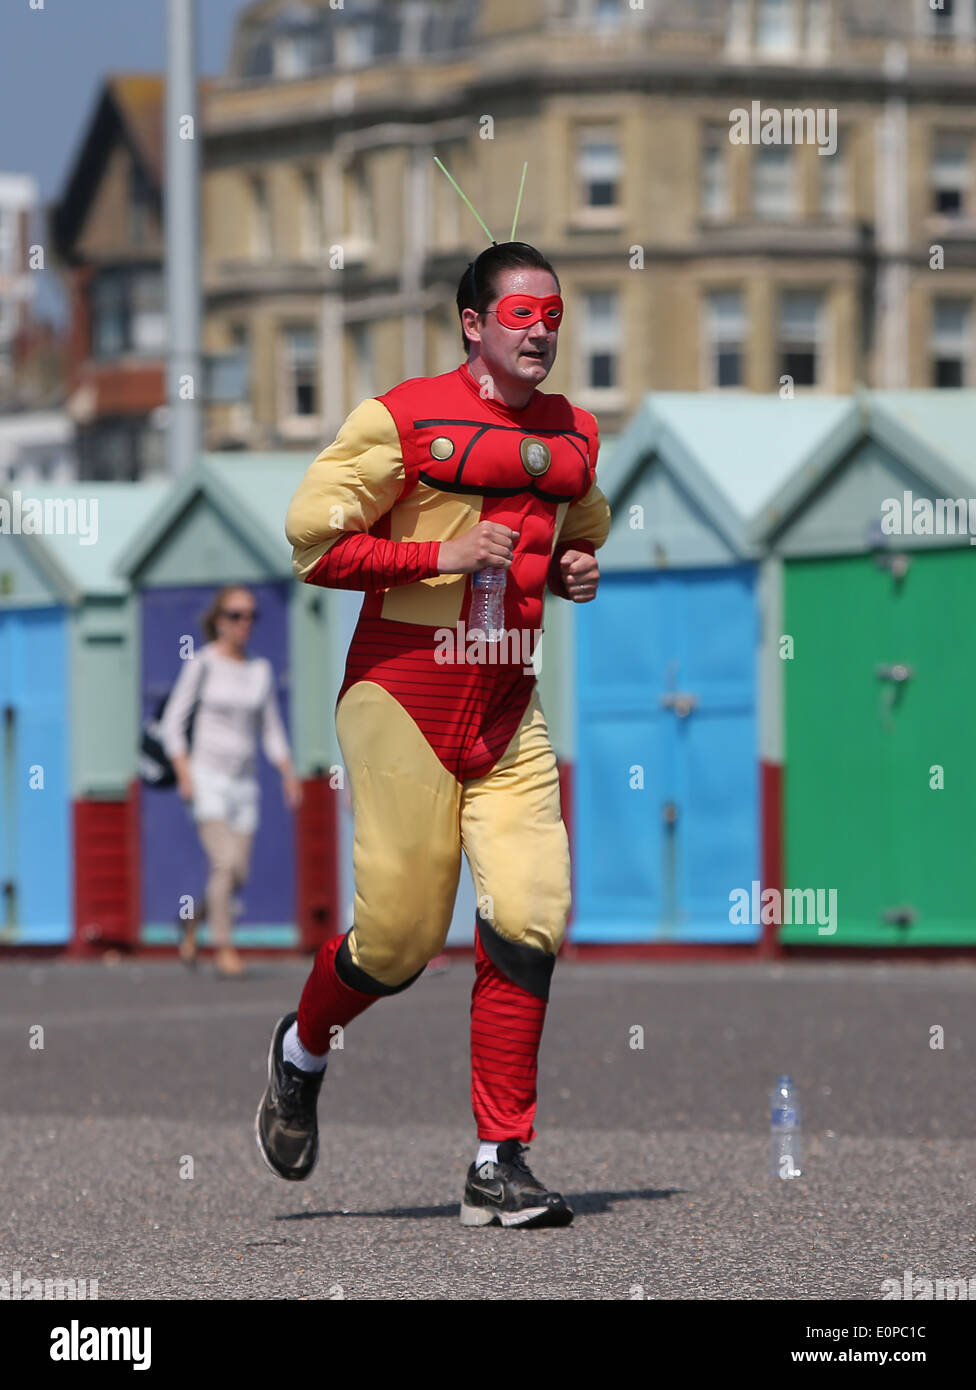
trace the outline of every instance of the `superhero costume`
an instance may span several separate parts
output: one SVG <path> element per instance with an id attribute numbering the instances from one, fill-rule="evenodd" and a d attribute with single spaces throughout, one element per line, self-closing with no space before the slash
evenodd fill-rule
<path id="1" fill-rule="evenodd" d="M 535 390 L 526 407 L 517 410 L 484 394 L 466 364 L 437 377 L 412 379 L 355 407 L 334 441 L 311 463 L 285 519 L 296 573 L 307 583 L 366 591 L 336 706 L 336 724 L 354 806 L 355 925 L 320 949 L 298 1008 L 298 1035 L 310 1053 L 327 1053 L 333 1026 L 344 1025 L 380 997 L 407 988 L 443 946 L 453 913 L 463 847 L 471 868 L 477 896 L 476 977 L 472 1000 L 472 1103 L 481 1140 L 534 1138 L 536 1059 L 555 957 L 563 938 L 570 904 L 569 849 L 560 809 L 557 767 L 532 674 L 524 666 L 542 624 L 544 587 L 566 598 L 558 561 L 569 548 L 593 554 L 609 534 L 609 507 L 594 478 L 599 444 L 596 420 L 563 397 Z M 500 522 L 518 533 L 504 596 L 506 629 L 527 634 L 515 660 L 444 663 L 437 635 L 471 628 L 472 575 L 438 573 L 439 543 L 458 537 L 481 521 Z"/>

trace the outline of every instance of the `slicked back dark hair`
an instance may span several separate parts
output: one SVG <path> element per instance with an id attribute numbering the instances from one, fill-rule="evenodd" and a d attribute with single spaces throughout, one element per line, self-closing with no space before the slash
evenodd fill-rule
<path id="1" fill-rule="evenodd" d="M 459 284 L 456 299 L 459 316 L 465 308 L 474 308 L 480 318 L 496 295 L 495 285 L 499 271 L 518 268 L 537 268 L 548 272 L 556 282 L 557 292 L 561 292 L 558 277 L 551 263 L 543 254 L 530 244 L 516 241 L 490 245 L 466 268 Z M 462 342 L 465 352 L 469 350 L 470 342 L 461 325 Z"/>

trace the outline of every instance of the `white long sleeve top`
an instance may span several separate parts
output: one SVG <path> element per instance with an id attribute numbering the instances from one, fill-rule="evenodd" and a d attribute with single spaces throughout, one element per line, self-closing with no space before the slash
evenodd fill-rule
<path id="1" fill-rule="evenodd" d="M 186 725 L 200 690 L 190 753 L 192 765 L 242 778 L 255 775 L 258 733 L 266 756 L 276 767 L 291 755 L 277 701 L 273 670 L 267 658 L 254 657 L 237 660 L 220 655 L 212 643 L 201 648 L 192 659 L 185 660 L 161 718 L 161 740 L 169 757 L 187 754 Z M 198 665 L 205 662 L 203 673 Z"/>

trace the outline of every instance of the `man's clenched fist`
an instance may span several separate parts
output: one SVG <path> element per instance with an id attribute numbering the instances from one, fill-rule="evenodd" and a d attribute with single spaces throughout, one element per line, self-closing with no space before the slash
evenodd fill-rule
<path id="1" fill-rule="evenodd" d="M 514 545 L 519 533 L 504 525 L 492 522 L 480 522 L 456 540 L 440 542 L 438 557 L 439 573 L 471 573 L 486 568 L 509 569 L 513 561 Z"/>
<path id="2" fill-rule="evenodd" d="M 562 554 L 560 561 L 561 577 L 569 598 L 578 603 L 591 601 L 596 595 L 600 572 L 596 558 L 585 552 L 568 550 Z"/>

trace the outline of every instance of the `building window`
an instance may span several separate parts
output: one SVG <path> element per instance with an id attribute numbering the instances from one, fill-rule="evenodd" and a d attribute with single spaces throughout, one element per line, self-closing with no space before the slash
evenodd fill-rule
<path id="1" fill-rule="evenodd" d="M 135 481 L 145 472 L 144 462 L 151 462 L 152 456 L 146 457 L 145 438 L 151 431 L 145 417 L 104 417 L 78 433 L 79 475 L 83 481 Z"/>
<path id="2" fill-rule="evenodd" d="M 252 225 L 252 255 L 258 259 L 266 259 L 271 257 L 273 252 L 272 219 L 266 179 L 264 175 L 254 173 L 250 178 Z"/>
<path id="3" fill-rule="evenodd" d="M 956 31 L 959 18 L 958 12 L 959 8 L 955 0 L 926 0 L 926 4 L 930 17 L 930 31 L 937 35 L 952 36 Z"/>
<path id="4" fill-rule="evenodd" d="M 351 383 L 353 403 L 356 404 L 375 395 L 376 388 L 372 336 L 372 325 L 368 322 L 363 321 L 351 324 L 349 329 L 352 353 L 352 378 Z"/>
<path id="5" fill-rule="evenodd" d="M 123 276 L 109 272 L 101 272 L 93 283 L 91 303 L 92 321 L 92 351 L 96 358 L 113 358 L 125 352 L 129 333 L 127 304 Z"/>
<path id="6" fill-rule="evenodd" d="M 374 208 L 368 172 L 363 159 L 355 159 L 348 167 L 346 173 L 346 225 L 351 236 L 368 240 L 372 240 L 374 227 Z"/>
<path id="7" fill-rule="evenodd" d="M 804 47 L 809 56 L 821 57 L 827 54 L 830 48 L 830 36 L 831 14 L 829 0 L 806 0 L 804 38 Z"/>
<path id="8" fill-rule="evenodd" d="M 797 45 L 797 9 L 796 0 L 756 0 L 756 47 L 760 53 L 775 54 L 795 52 Z"/>
<path id="9" fill-rule="evenodd" d="M 849 168 L 846 137 L 845 132 L 837 131 L 837 146 L 833 154 L 824 154 L 818 157 L 820 180 L 820 212 L 823 217 L 833 219 L 842 219 L 849 214 Z"/>
<path id="10" fill-rule="evenodd" d="M 580 331 L 584 355 L 584 387 L 595 390 L 615 388 L 618 384 L 618 358 L 620 343 L 620 328 L 618 298 L 616 291 L 596 291 L 585 293 L 582 298 L 582 319 Z"/>
<path id="11" fill-rule="evenodd" d="M 822 348 L 823 296 L 821 292 L 790 291 L 781 294 L 779 314 L 780 376 L 789 376 L 796 387 L 816 387 L 819 383 Z"/>
<path id="12" fill-rule="evenodd" d="M 318 415 L 319 380 L 317 331 L 314 326 L 302 324 L 286 325 L 283 331 L 285 365 L 286 414 L 291 417 L 309 418 Z"/>
<path id="13" fill-rule="evenodd" d="M 275 77 L 285 80 L 303 77 L 315 69 L 314 45 L 300 36 L 285 35 L 275 39 L 273 45 L 273 64 Z"/>
<path id="14" fill-rule="evenodd" d="M 320 251 L 322 244 L 322 209 L 318 171 L 312 167 L 301 171 L 302 195 L 302 240 L 305 253 L 314 255 Z"/>
<path id="15" fill-rule="evenodd" d="M 953 38 L 973 38 L 976 34 L 976 0 L 940 0 L 920 0 L 916 1 L 922 8 L 925 26 L 929 33 L 938 37 Z"/>
<path id="16" fill-rule="evenodd" d="M 707 294 L 705 322 L 706 348 L 708 365 L 707 382 L 708 387 L 725 388 L 741 387 L 743 383 L 744 346 L 746 339 L 746 325 L 743 298 L 741 291 L 718 291 Z"/>
<path id="17" fill-rule="evenodd" d="M 571 0 L 567 7 L 569 16 L 573 22 L 581 27 L 596 25 L 602 28 L 613 28 L 619 26 L 627 14 L 628 8 L 628 0 Z"/>
<path id="18" fill-rule="evenodd" d="M 206 360 L 209 373 L 207 395 L 208 401 L 216 403 L 238 403 L 250 400 L 250 351 L 248 329 L 246 323 L 236 322 L 229 326 L 230 347 L 227 351 L 208 355 Z"/>
<path id="19" fill-rule="evenodd" d="M 703 217 L 716 219 L 728 217 L 731 211 L 730 200 L 728 151 L 730 142 L 728 126 L 710 126 L 704 127 L 701 160 L 701 200 Z"/>
<path id="20" fill-rule="evenodd" d="M 272 76 L 274 64 L 274 52 L 272 44 L 266 35 L 259 35 L 247 41 L 243 61 L 243 77 L 248 78 L 263 78 Z"/>
<path id="21" fill-rule="evenodd" d="M 756 216 L 765 220 L 787 220 L 793 217 L 796 209 L 795 166 L 793 146 L 757 146 L 754 151 L 753 168 L 753 208 Z"/>
<path id="22" fill-rule="evenodd" d="M 129 177 L 129 239 L 135 245 L 142 245 L 151 235 L 153 204 L 153 195 L 147 176 L 141 166 L 134 159 L 130 166 Z"/>
<path id="23" fill-rule="evenodd" d="M 970 380 L 971 336 L 971 302 L 964 299 L 936 299 L 933 305 L 931 345 L 932 385 L 939 388 L 957 388 L 963 386 Z"/>
<path id="24" fill-rule="evenodd" d="M 20 269 L 15 257 L 15 249 L 17 245 L 17 212 L 12 208 L 7 208 L 0 206 L 0 270 L 10 273 Z"/>
<path id="25" fill-rule="evenodd" d="M 965 215 L 967 209 L 972 153 L 972 139 L 962 133 L 942 132 L 934 136 L 931 173 L 932 179 L 932 211 L 945 216 L 953 217 Z"/>
<path id="26" fill-rule="evenodd" d="M 353 67 L 365 65 L 373 60 L 375 52 L 375 26 L 371 19 L 362 22 L 347 24 L 337 31 L 335 50 L 337 65 Z"/>
<path id="27" fill-rule="evenodd" d="M 728 0 L 727 13 L 726 46 L 732 52 L 746 52 L 750 47 L 750 0 Z"/>
<path id="28" fill-rule="evenodd" d="M 92 349 L 94 357 L 106 359 L 126 354 L 157 356 L 164 352 L 167 339 L 167 325 L 164 302 L 163 276 L 159 268 L 119 268 L 100 272 L 92 287 Z"/>
<path id="29" fill-rule="evenodd" d="M 131 293 L 131 348 L 135 353 L 147 355 L 158 355 L 164 352 L 167 340 L 167 322 L 164 298 L 164 285 L 162 272 L 155 270 L 133 272 L 130 277 Z"/>
<path id="30" fill-rule="evenodd" d="M 299 78 L 324 67 L 328 60 L 329 17 L 313 6 L 299 3 L 282 6 L 277 15 L 272 17 L 266 31 L 272 46 L 274 75 L 279 78 Z"/>
<path id="31" fill-rule="evenodd" d="M 589 10 L 588 19 L 601 28 L 618 28 L 624 17 L 628 7 L 627 0 L 587 0 L 585 7 Z"/>
<path id="32" fill-rule="evenodd" d="M 578 159 L 578 171 L 581 204 L 585 207 L 617 207 L 619 202 L 619 183 L 621 175 L 621 162 L 619 148 L 614 128 L 609 126 L 583 128 L 579 136 Z"/>

